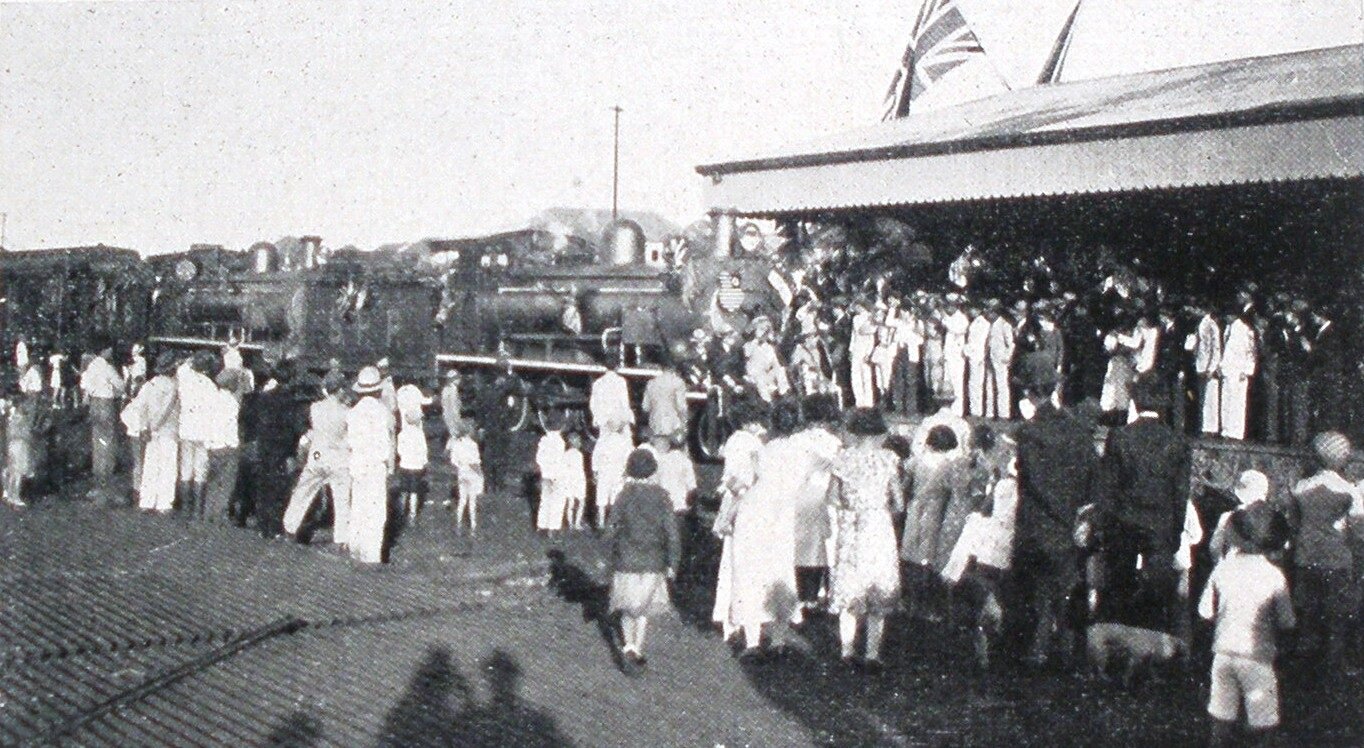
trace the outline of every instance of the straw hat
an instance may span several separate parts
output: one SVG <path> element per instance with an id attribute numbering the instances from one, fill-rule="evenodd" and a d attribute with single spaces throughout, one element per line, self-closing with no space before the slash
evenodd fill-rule
<path id="1" fill-rule="evenodd" d="M 1313 448 L 1320 461 L 1329 469 L 1336 469 L 1345 465 L 1349 460 L 1353 451 L 1352 446 L 1348 438 L 1338 432 L 1331 431 L 1317 434 L 1313 441 Z"/>
<path id="2" fill-rule="evenodd" d="M 371 366 L 367 366 L 360 371 L 352 388 L 357 394 L 371 394 L 379 391 L 382 387 L 382 378 L 377 367 Z"/>

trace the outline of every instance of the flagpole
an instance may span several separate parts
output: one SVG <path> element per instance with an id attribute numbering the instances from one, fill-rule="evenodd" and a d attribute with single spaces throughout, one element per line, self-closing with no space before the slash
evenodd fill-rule
<path id="1" fill-rule="evenodd" d="M 618 105 L 614 105 L 612 109 L 614 116 L 613 174 L 612 203 L 612 222 L 616 222 L 618 215 L 619 158 L 620 130 L 620 116 L 623 109 Z"/>

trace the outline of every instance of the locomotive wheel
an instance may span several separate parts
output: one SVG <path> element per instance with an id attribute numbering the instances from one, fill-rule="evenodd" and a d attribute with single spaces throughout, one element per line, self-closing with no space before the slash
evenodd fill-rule
<path id="1" fill-rule="evenodd" d="M 548 421 L 550 413 L 557 411 L 563 415 L 563 430 L 584 432 L 588 423 L 586 410 L 579 405 L 583 394 L 556 375 L 547 379 L 536 387 L 535 402 L 535 412 L 537 423 L 543 431 L 548 431 Z"/>
<path id="2" fill-rule="evenodd" d="M 502 401 L 502 405 L 506 408 L 506 418 L 504 422 L 510 424 L 508 430 L 514 432 L 524 431 L 529 427 L 532 421 L 530 399 L 525 393 L 523 388 L 518 388 L 513 392 L 509 393 Z"/>

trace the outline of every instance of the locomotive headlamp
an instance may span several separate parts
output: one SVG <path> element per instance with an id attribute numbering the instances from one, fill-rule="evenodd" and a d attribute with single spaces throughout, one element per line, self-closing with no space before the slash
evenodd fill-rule
<path id="1" fill-rule="evenodd" d="M 185 258 L 176 263 L 174 270 L 176 277 L 184 282 L 189 282 L 195 279 L 198 273 L 198 267 L 191 259 Z"/>

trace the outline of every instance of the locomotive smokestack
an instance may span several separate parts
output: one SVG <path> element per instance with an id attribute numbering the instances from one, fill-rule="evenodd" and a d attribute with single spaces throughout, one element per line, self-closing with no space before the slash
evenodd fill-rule
<path id="1" fill-rule="evenodd" d="M 721 212 L 716 212 L 711 214 L 714 223 L 715 247 L 715 257 L 728 257 L 732 254 L 732 250 L 736 228 L 735 216 L 731 213 Z"/>
<path id="2" fill-rule="evenodd" d="M 304 269 L 313 269 L 318 266 L 321 253 L 321 236 L 305 236 L 300 239 L 303 248 L 304 256 Z"/>

